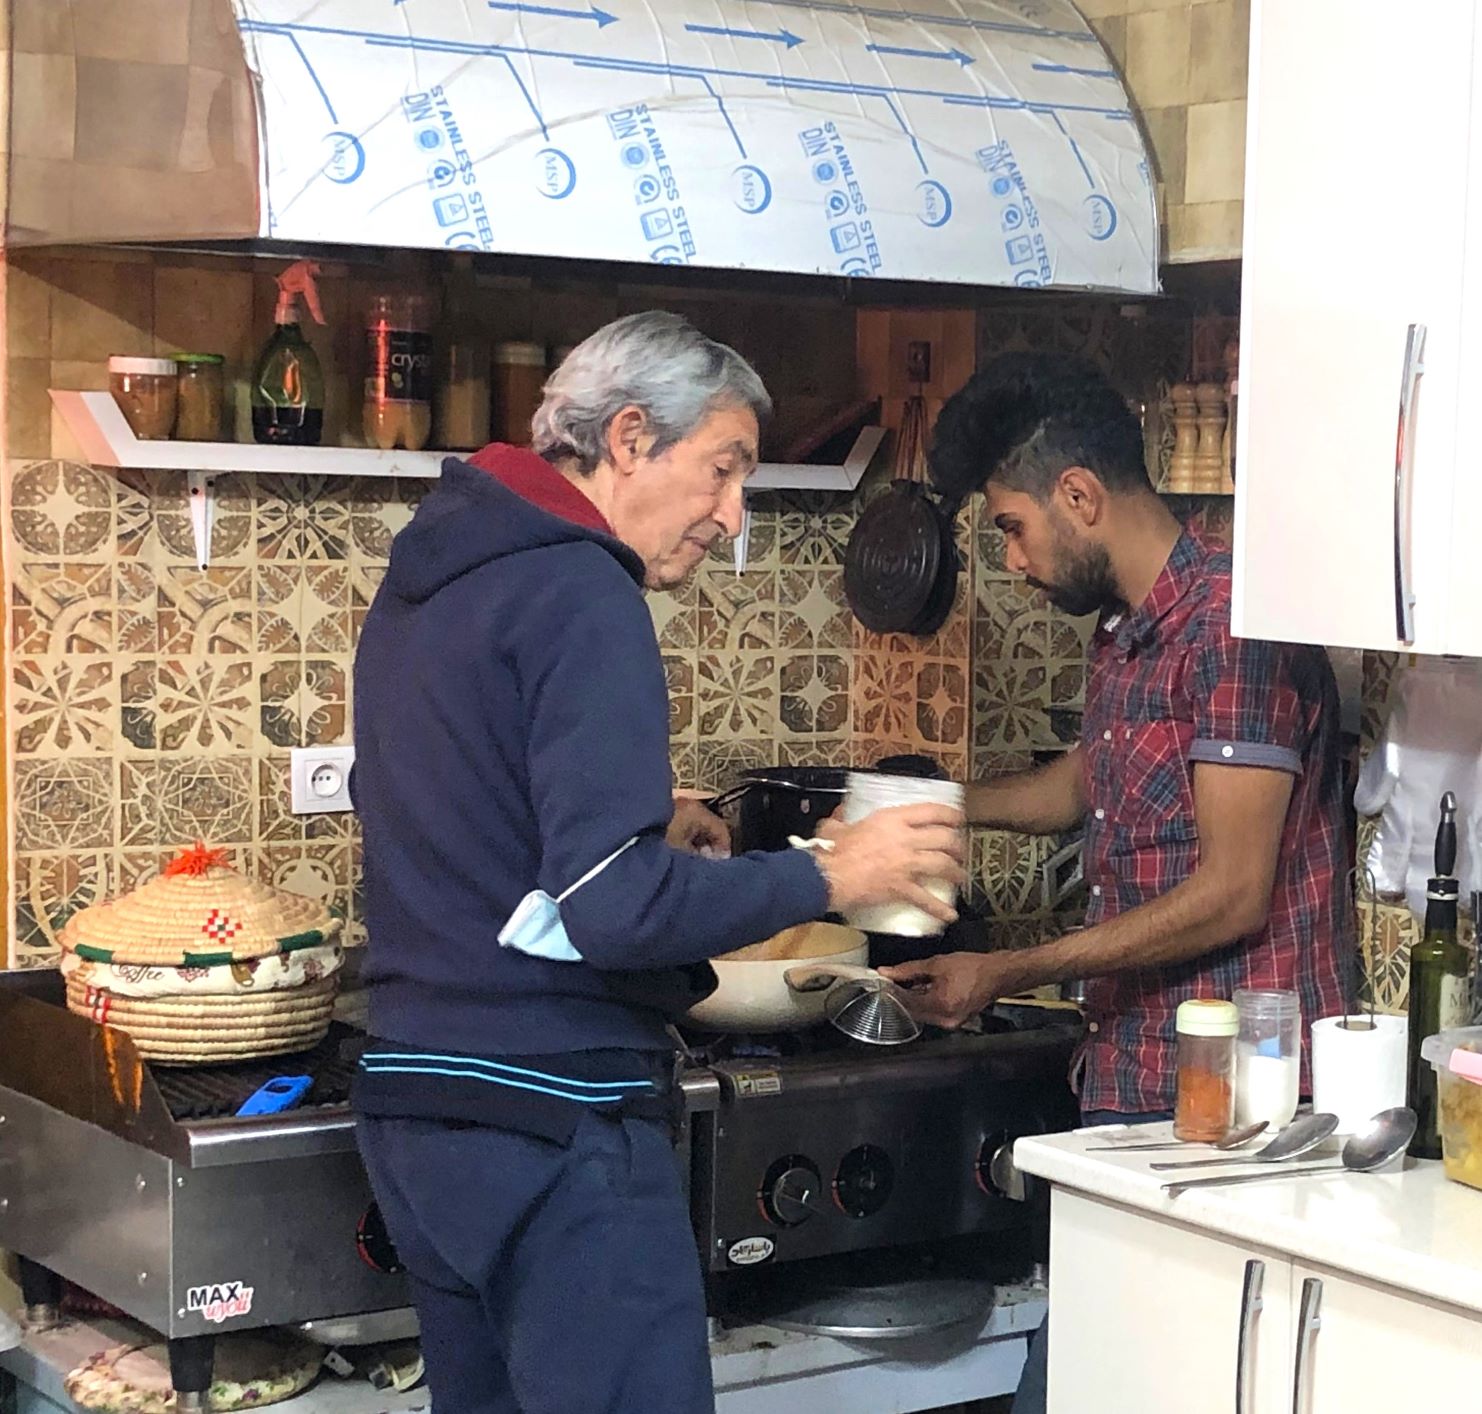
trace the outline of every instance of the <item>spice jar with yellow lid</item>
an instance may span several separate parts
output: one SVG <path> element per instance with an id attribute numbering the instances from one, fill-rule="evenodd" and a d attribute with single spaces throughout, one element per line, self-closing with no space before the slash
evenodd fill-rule
<path id="1" fill-rule="evenodd" d="M 1196 999 L 1180 1003 L 1176 1013 L 1176 1064 L 1177 1086 L 1174 1126 L 1174 1137 L 1187 1142 L 1213 1142 L 1223 1137 L 1233 1126 L 1236 1039 L 1239 1028 L 1239 1011 L 1232 1001 Z"/>

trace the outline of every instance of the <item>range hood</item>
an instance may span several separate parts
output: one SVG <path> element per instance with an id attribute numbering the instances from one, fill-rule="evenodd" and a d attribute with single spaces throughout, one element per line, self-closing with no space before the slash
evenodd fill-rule
<path id="1" fill-rule="evenodd" d="M 253 240 L 444 249 L 978 285 L 1156 291 L 1158 239 L 1149 157 L 1122 83 L 1096 36 L 1069 0 L 436 0 L 211 0 L 138 8 L 107 0 L 14 0 L 10 244 Z M 27 52 L 30 35 L 53 52 Z"/>

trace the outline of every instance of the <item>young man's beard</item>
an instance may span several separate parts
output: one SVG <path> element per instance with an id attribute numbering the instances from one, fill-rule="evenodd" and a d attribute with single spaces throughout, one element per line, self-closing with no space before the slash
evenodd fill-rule
<path id="1" fill-rule="evenodd" d="M 1102 545 L 1090 545 L 1082 549 L 1073 548 L 1068 538 L 1057 533 L 1055 582 L 1049 583 L 1030 578 L 1027 582 L 1045 594 L 1056 608 L 1074 618 L 1122 607 L 1108 551 Z"/>

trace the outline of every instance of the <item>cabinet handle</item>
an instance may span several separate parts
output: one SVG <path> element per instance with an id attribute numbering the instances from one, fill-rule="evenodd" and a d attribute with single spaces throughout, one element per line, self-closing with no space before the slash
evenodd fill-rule
<path id="1" fill-rule="evenodd" d="M 1321 1326 L 1320 1312 L 1323 1286 L 1321 1278 L 1309 1277 L 1303 1283 L 1299 1314 L 1294 1367 L 1292 1414 L 1302 1414 L 1307 1405 L 1306 1388 L 1308 1381 L 1308 1368 L 1313 1337 Z"/>
<path id="2" fill-rule="evenodd" d="M 1419 323 L 1408 325 L 1400 395 L 1395 456 L 1393 549 L 1397 638 L 1406 645 L 1414 641 L 1414 617 L 1415 597 L 1411 580 L 1411 559 L 1410 540 L 1413 474 L 1413 426 L 1414 404 L 1419 382 L 1425 371 L 1424 360 L 1427 326 Z"/>
<path id="3" fill-rule="evenodd" d="M 1252 1383 L 1250 1366 L 1253 1355 L 1255 1323 L 1263 1307 L 1262 1293 L 1265 1267 L 1263 1260 L 1249 1258 L 1245 1264 L 1240 1311 L 1235 1396 L 1235 1414 L 1247 1414 L 1249 1407 L 1249 1393 Z"/>

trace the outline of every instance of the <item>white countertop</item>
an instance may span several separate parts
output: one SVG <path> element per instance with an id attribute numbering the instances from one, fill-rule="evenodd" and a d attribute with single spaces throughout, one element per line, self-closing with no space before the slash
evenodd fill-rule
<path id="1" fill-rule="evenodd" d="M 1207 1146 L 1180 1146 L 1188 1152 L 1141 1153 L 1085 1152 L 1090 1145 L 1171 1138 L 1171 1124 L 1086 1129 L 1059 1135 L 1019 1139 L 1014 1150 L 1019 1168 L 1064 1187 L 1482 1314 L 1482 1192 L 1445 1179 L 1440 1162 L 1406 1159 L 1404 1168 L 1373 1174 L 1310 1175 L 1237 1186 L 1191 1190 L 1171 1199 L 1159 1186 L 1172 1179 L 1252 1172 L 1250 1165 L 1153 1173 L 1150 1162 L 1210 1155 Z M 1297 1162 L 1336 1158 L 1335 1147 Z"/>

